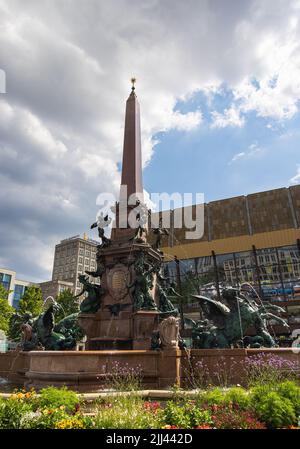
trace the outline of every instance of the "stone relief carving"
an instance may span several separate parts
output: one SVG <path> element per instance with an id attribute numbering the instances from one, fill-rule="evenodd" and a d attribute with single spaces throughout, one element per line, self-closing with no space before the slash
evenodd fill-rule
<path id="1" fill-rule="evenodd" d="M 179 319 L 174 317 L 175 316 L 170 316 L 159 323 L 159 339 L 160 337 L 161 345 L 162 349 L 177 349 L 178 347 L 179 335 Z"/>

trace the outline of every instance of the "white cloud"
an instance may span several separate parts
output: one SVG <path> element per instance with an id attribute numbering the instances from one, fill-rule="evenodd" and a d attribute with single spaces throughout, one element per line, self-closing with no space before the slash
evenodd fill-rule
<path id="1" fill-rule="evenodd" d="M 117 0 L 110 2 L 91 0 L 84 2 L 61 0 L 27 0 L 25 9 L 23 0 L 0 0 L 0 28 L 1 68 L 6 74 L 6 94 L 0 97 L 0 180 L 5 189 L 0 190 L 0 233 L 1 257 L 8 266 L 43 279 L 50 276 L 49 264 L 40 260 L 29 263 L 28 250 L 33 244 L 43 252 L 46 247 L 52 256 L 54 242 L 69 235 L 85 231 L 97 210 L 96 199 L 98 194 L 109 189 L 117 195 L 119 179 L 117 165 L 121 160 L 125 103 L 130 89 L 129 80 L 133 74 L 137 79 L 136 91 L 141 105 L 141 115 L 144 165 L 150 160 L 157 141 L 155 133 L 175 129 L 189 132 L 203 123 L 202 111 L 182 113 L 175 109 L 178 99 L 189 99 L 195 91 L 202 90 L 211 100 L 225 82 L 234 92 L 233 104 L 222 112 L 213 111 L 214 127 L 242 126 L 249 112 L 279 120 L 289 119 L 295 113 L 300 95 L 300 29 L 296 2 L 274 0 L 238 2 L 234 0 L 190 1 L 150 0 Z M 254 78 L 260 84 L 260 90 L 251 82 Z"/>
<path id="2" fill-rule="evenodd" d="M 242 158 L 245 157 L 246 153 L 245 152 L 241 152 L 236 154 L 235 154 L 232 159 L 231 162 L 233 162 L 237 161 L 237 160 Z"/>
<path id="3" fill-rule="evenodd" d="M 223 114 L 216 111 L 211 112 L 212 118 L 212 122 L 211 127 L 214 128 L 223 128 L 229 126 L 243 127 L 245 120 L 241 115 L 239 110 L 233 107 L 224 110 Z"/>
<path id="4" fill-rule="evenodd" d="M 231 160 L 228 164 L 230 165 L 235 162 L 242 159 L 249 159 L 257 155 L 263 151 L 263 149 L 256 144 L 258 143 L 253 143 L 248 147 L 247 151 L 245 151 L 238 153 L 233 156 Z"/>
<path id="5" fill-rule="evenodd" d="M 296 184 L 300 183 L 300 164 L 298 164 L 297 167 L 297 172 L 295 176 L 291 178 L 289 182 L 292 184 Z"/>

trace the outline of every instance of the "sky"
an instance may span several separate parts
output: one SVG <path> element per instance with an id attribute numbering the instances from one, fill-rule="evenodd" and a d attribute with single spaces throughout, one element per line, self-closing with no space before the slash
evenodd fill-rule
<path id="1" fill-rule="evenodd" d="M 300 182 L 299 122 L 300 76 L 300 0 L 276 0 L 162 0 L 25 0 L 0 0 L 0 73 L 6 75 L 6 93 L 0 93 L 0 266 L 16 270 L 17 277 L 38 282 L 50 280 L 55 246 L 61 239 L 86 232 L 93 238 L 97 235 L 88 229 L 99 209 L 95 201 L 100 193 L 111 192 L 117 195 L 119 190 L 124 124 L 125 103 L 130 91 L 130 77 L 136 76 L 136 91 L 141 107 L 144 188 L 149 192 L 203 193 L 206 202 L 275 188 L 286 187 Z"/>

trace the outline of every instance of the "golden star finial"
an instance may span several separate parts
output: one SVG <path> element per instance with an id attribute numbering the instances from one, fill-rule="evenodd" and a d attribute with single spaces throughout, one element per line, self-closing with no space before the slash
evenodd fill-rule
<path id="1" fill-rule="evenodd" d="M 132 87 L 132 91 L 136 90 L 135 89 L 136 78 L 132 77 L 131 79 Z"/>

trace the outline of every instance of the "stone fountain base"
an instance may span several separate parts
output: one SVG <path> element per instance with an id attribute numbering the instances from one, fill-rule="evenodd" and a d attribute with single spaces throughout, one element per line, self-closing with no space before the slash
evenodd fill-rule
<path id="1" fill-rule="evenodd" d="M 26 374 L 25 386 L 28 388 L 33 387 L 37 389 L 42 388 L 48 385 L 59 386 L 64 385 L 80 392 L 97 391 L 104 388 L 107 383 L 107 378 L 115 363 L 132 368 L 142 366 L 143 386 L 147 388 L 163 388 L 171 386 L 178 382 L 180 375 L 179 371 L 181 351 L 177 350 L 165 351 L 133 350 L 128 351 L 124 350 L 119 351 L 32 351 L 30 354 L 30 367 Z"/>
<path id="2" fill-rule="evenodd" d="M 16 359 L 16 351 L 0 355 L 0 376 L 8 379 L 28 388 L 32 387 L 39 389 L 51 385 L 59 387 L 64 385 L 79 392 L 96 392 L 105 387 L 107 377 L 114 363 L 118 362 L 129 367 L 134 368 L 141 365 L 143 378 L 142 384 L 144 388 L 159 389 L 169 388 L 175 385 L 190 387 L 189 380 L 192 369 L 197 371 L 197 362 L 202 362 L 209 370 L 214 384 L 218 383 L 218 376 L 214 375 L 216 363 L 221 361 L 219 368 L 231 375 L 233 383 L 243 385 L 245 380 L 243 369 L 245 365 L 245 358 L 261 353 L 270 354 L 275 354 L 287 360 L 294 361 L 297 365 L 300 374 L 300 352 L 296 353 L 292 348 L 275 348 L 273 349 L 216 349 L 182 351 L 177 349 L 158 351 L 147 350 L 95 351 L 32 351 L 27 353 L 19 352 Z"/>

